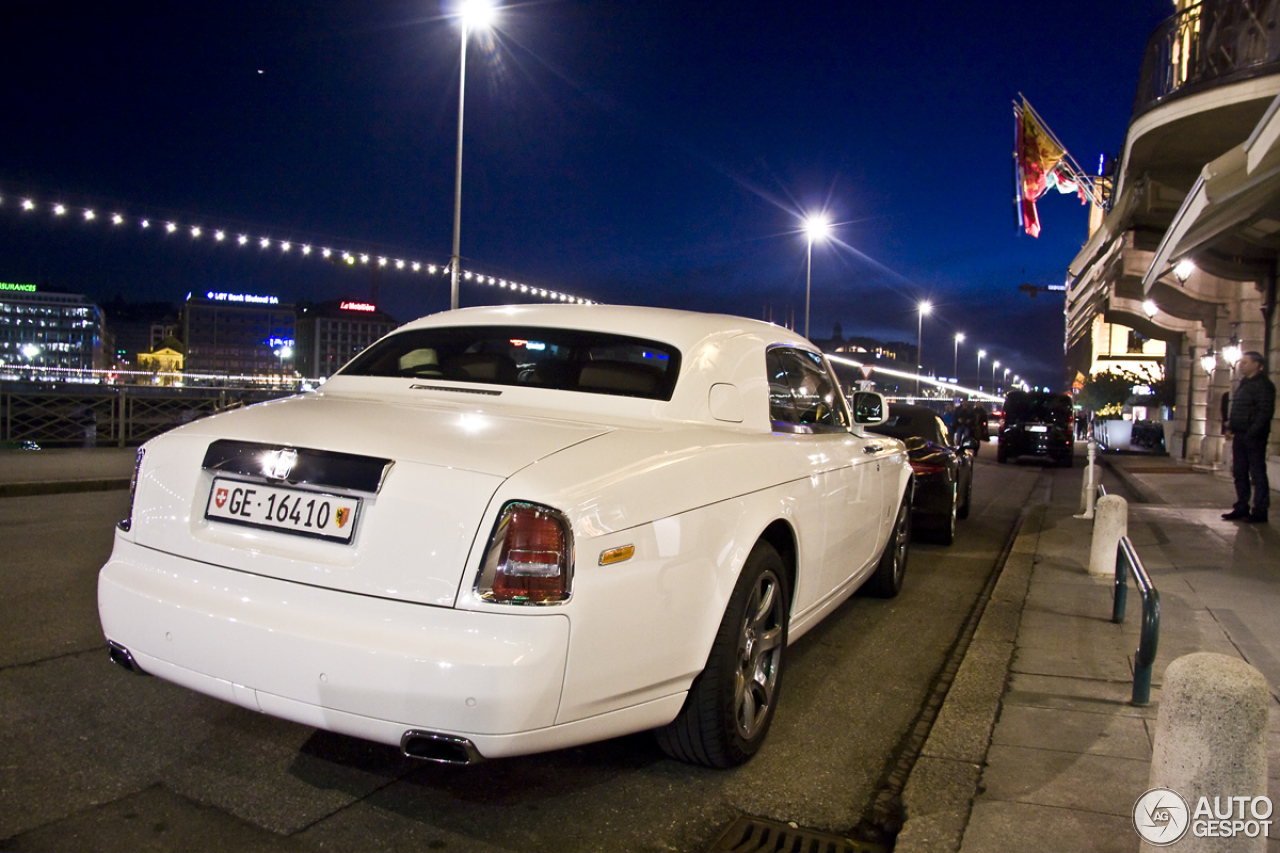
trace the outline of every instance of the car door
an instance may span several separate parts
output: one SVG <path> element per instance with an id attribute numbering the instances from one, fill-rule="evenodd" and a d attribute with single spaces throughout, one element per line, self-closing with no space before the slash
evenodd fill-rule
<path id="1" fill-rule="evenodd" d="M 775 435 L 793 458 L 797 478 L 791 482 L 800 559 L 796 595 L 796 613 L 823 599 L 834 589 L 875 560 L 880 539 L 882 486 L 875 446 L 880 442 L 852 433 L 850 414 L 834 377 L 821 355 L 803 348 L 773 347 L 766 354 L 770 391 L 770 414 Z"/>

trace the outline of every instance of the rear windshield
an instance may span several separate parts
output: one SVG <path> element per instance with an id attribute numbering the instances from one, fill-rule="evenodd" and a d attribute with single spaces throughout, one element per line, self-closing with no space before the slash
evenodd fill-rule
<path id="1" fill-rule="evenodd" d="M 671 346 L 637 338 L 578 330 L 499 326 L 465 326 L 407 330 L 391 335 L 372 345 L 339 371 L 339 375 L 396 377 L 507 386 L 530 386 L 611 395 L 670 400 L 679 371 L 680 353 Z"/>
<path id="2" fill-rule="evenodd" d="M 1066 426 L 1071 419 L 1073 408 L 1072 399 L 1064 394 L 1042 394 L 1020 392 L 1009 395 L 1005 403 L 1005 419 L 1006 423 L 1019 422 L 1027 422 L 1051 424 Z"/>

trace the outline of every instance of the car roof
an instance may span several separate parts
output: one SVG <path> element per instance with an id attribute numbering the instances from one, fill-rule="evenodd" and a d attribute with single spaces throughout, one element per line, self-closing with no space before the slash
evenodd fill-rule
<path id="1" fill-rule="evenodd" d="M 750 334 L 781 343 L 817 349 L 802 336 L 776 324 L 730 315 L 636 306 L 567 304 L 563 305 L 516 305 L 471 307 L 432 314 L 407 323 L 401 329 L 457 325 L 518 325 L 561 328 L 581 328 L 665 342 L 687 353 L 710 336 Z"/>

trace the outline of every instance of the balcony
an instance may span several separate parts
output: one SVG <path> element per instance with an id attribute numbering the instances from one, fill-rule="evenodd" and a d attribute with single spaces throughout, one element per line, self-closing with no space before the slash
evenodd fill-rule
<path id="1" fill-rule="evenodd" d="M 1205 164 L 1246 139 L 1280 89 L 1280 0 L 1205 0 L 1164 21 L 1150 36 L 1144 53 L 1124 155 L 1119 192 L 1141 175 L 1147 180 L 1147 202 L 1138 213 L 1138 227 L 1162 231 L 1182 198 L 1190 189 Z"/>
<path id="2" fill-rule="evenodd" d="M 1213 87 L 1280 72 L 1280 0 L 1212 0 L 1191 7 L 1164 22 L 1153 33 L 1147 43 L 1133 109 L 1134 119 L 1174 98 L 1192 95 Z"/>

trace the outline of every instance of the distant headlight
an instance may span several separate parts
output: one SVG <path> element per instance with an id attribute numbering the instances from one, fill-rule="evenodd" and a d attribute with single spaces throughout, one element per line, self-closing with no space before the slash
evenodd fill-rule
<path id="1" fill-rule="evenodd" d="M 127 516 L 116 525 L 122 531 L 127 532 L 131 530 L 132 522 L 132 516 L 138 481 L 145 454 L 145 449 L 140 447 L 137 452 L 135 464 L 130 482 L 129 493 L 129 504 Z"/>
<path id="2" fill-rule="evenodd" d="M 489 542 L 476 586 L 476 592 L 484 600 L 501 603 L 538 605 L 563 603 L 570 598 L 572 583 L 572 533 L 567 519 L 557 510 L 532 503 L 513 501 L 504 506 Z"/>

